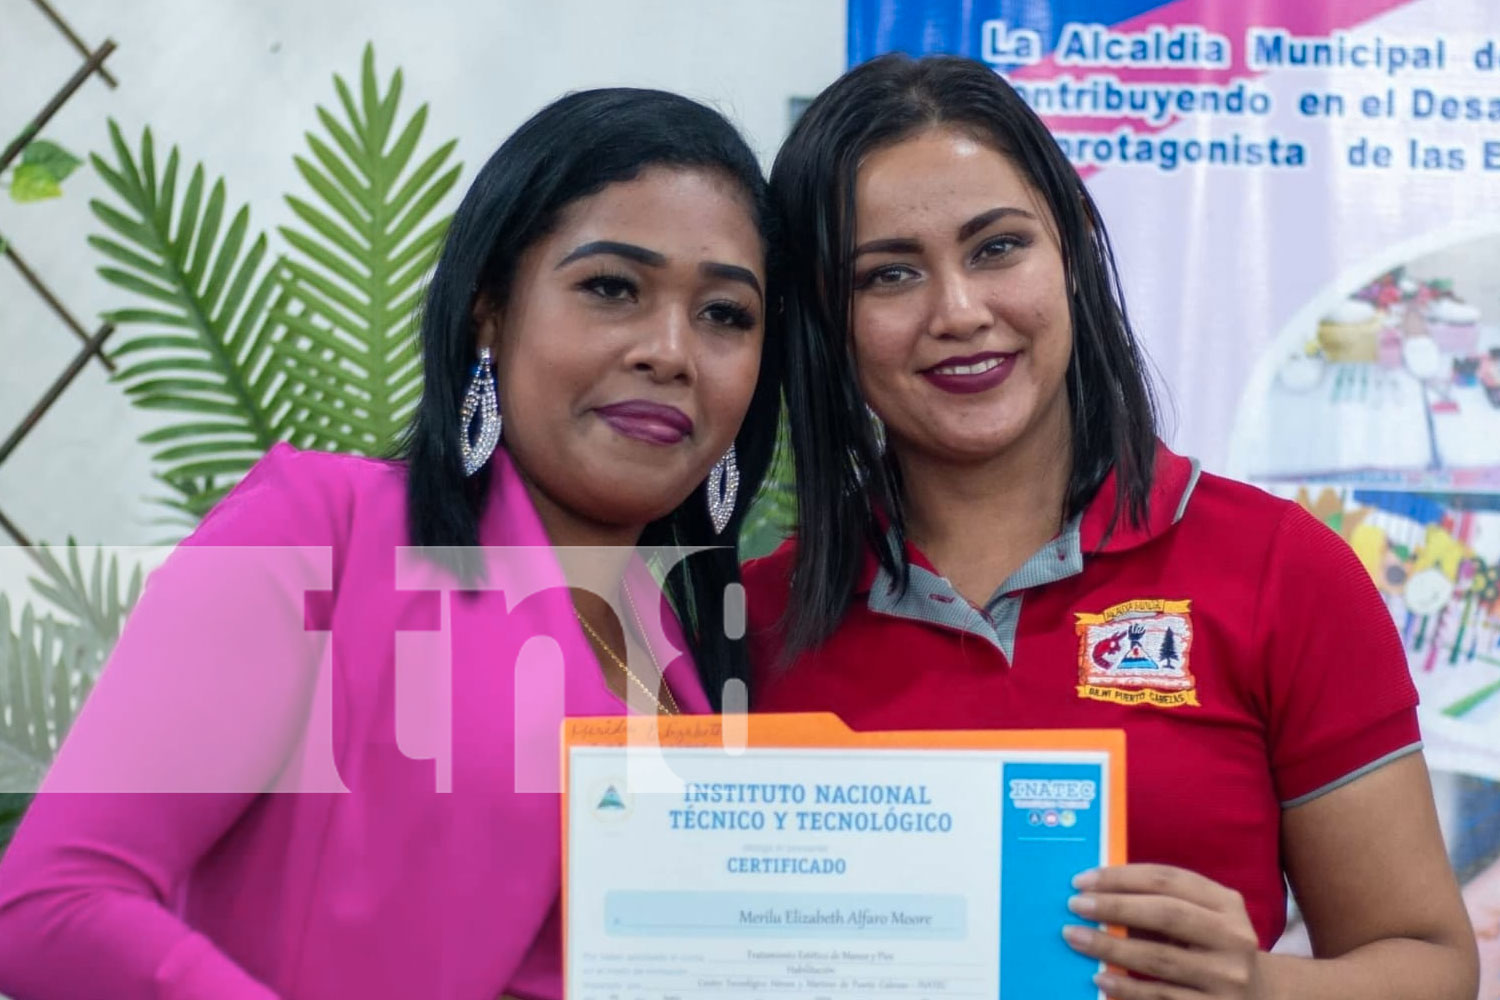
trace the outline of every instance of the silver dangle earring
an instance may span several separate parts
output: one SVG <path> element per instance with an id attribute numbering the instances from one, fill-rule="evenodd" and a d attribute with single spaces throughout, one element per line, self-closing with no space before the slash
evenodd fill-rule
<path id="1" fill-rule="evenodd" d="M 729 522 L 735 509 L 739 480 L 735 445 L 731 444 L 729 449 L 710 471 L 706 486 L 708 512 L 716 535 L 722 533 Z"/>
<path id="2" fill-rule="evenodd" d="M 482 347 L 479 352 L 462 404 L 461 415 L 461 453 L 465 476 L 472 476 L 488 461 L 501 437 L 502 425 L 491 352 L 488 347 Z M 477 415 L 479 422 L 477 430 L 472 426 Z"/>

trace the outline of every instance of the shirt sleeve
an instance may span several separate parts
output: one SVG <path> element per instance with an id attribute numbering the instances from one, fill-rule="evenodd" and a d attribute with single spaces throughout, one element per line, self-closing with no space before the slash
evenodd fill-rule
<path id="1" fill-rule="evenodd" d="M 1291 506 L 1281 518 L 1269 552 L 1256 620 L 1262 664 L 1270 760 L 1277 793 L 1284 808 L 1302 804 L 1421 746 L 1416 710 L 1418 700 L 1403 646 L 1390 613 L 1360 560 L 1340 537 L 1300 507 Z"/>
<path id="2" fill-rule="evenodd" d="M 0 993 L 17 998 L 106 997 L 122 1000 L 269 1000 L 276 995 L 178 917 L 171 905 L 189 874 L 261 792 L 282 781 L 304 724 L 324 635 L 304 629 L 305 592 L 331 586 L 331 545 L 308 545 L 322 503 L 297 470 L 301 454 L 280 446 L 259 463 L 149 579 L 119 641 L 0 865 Z"/>

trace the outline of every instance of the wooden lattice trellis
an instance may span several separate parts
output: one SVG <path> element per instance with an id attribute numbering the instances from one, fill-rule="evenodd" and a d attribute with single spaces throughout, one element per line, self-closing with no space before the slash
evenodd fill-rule
<path id="1" fill-rule="evenodd" d="M 13 241 L 0 232 L 0 246 L 4 247 L 4 255 L 25 281 L 80 342 L 80 349 L 68 365 L 54 380 L 31 409 L 0 443 L 0 465 L 4 464 L 91 360 L 114 372 L 115 366 L 101 349 L 115 328 L 106 322 L 90 333 L 28 263 Z M 30 0 L 83 58 L 81 65 L 0 154 L 0 171 L 5 170 L 89 78 L 96 75 L 113 89 L 118 83 L 104 66 L 104 62 L 116 47 L 109 39 L 92 51 L 46 0 Z M 28 535 L 0 508 L 0 529 L 28 551 L 31 545 Z"/>

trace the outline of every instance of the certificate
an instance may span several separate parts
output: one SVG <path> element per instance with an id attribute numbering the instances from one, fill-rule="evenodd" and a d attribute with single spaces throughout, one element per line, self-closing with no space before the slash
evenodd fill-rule
<path id="1" fill-rule="evenodd" d="M 1101 966 L 1066 947 L 1061 927 L 1080 922 L 1066 908 L 1074 874 L 1125 860 L 1124 735 L 1118 731 L 852 732 L 831 715 L 752 716 L 576 720 L 565 724 L 563 797 L 565 974 L 566 1000 L 698 1000 L 702 998 L 952 998 L 1094 1000 L 1102 996 L 1091 980 Z"/>

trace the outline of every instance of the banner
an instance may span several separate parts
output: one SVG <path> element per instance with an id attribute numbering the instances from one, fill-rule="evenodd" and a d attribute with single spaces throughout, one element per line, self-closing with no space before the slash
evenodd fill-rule
<path id="1" fill-rule="evenodd" d="M 1500 996 L 1500 698 L 1500 6 L 1477 0 L 1257 0 L 850 0 L 848 25 L 851 65 L 887 51 L 960 53 L 994 65 L 1044 118 L 1098 200 L 1115 245 L 1132 319 L 1154 366 L 1168 441 L 1207 467 L 1299 501 L 1347 540 L 1374 578 L 1402 635 L 1422 698 L 1422 723 L 1431 765 L 1464 778 L 1439 777 L 1440 806 L 1487 954 L 1486 997 Z"/>

